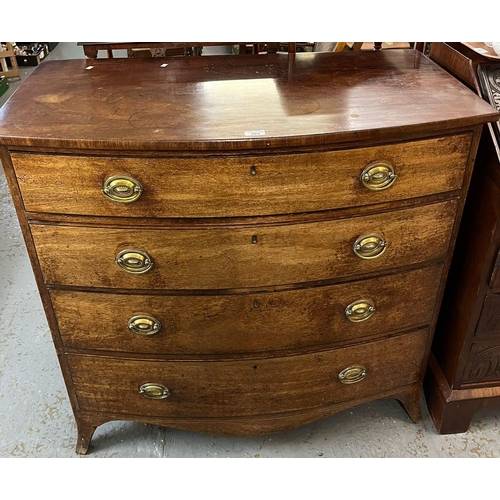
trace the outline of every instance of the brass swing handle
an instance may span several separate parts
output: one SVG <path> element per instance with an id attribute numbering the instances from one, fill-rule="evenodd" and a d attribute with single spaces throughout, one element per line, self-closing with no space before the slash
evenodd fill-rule
<path id="1" fill-rule="evenodd" d="M 363 186 L 372 191 L 379 191 L 387 189 L 393 185 L 397 178 L 394 168 L 392 165 L 386 162 L 374 162 L 364 168 L 360 176 L 360 180 Z"/>
<path id="2" fill-rule="evenodd" d="M 355 301 L 348 305 L 345 310 L 345 315 L 348 320 L 352 322 L 361 322 L 367 320 L 372 317 L 376 310 L 375 305 L 373 301 L 369 299 L 362 299 Z"/>
<path id="3" fill-rule="evenodd" d="M 132 249 L 126 249 L 118 253 L 115 259 L 118 266 L 123 270 L 129 273 L 136 274 L 142 274 L 148 272 L 152 268 L 154 263 L 151 257 L 144 251 Z"/>
<path id="4" fill-rule="evenodd" d="M 376 233 L 365 235 L 360 236 L 355 242 L 353 246 L 353 250 L 355 255 L 363 259 L 372 259 L 376 258 L 380 256 L 386 251 L 387 245 L 384 237 Z"/>
<path id="5" fill-rule="evenodd" d="M 134 334 L 144 336 L 148 336 L 153 335 L 157 333 L 161 330 L 162 326 L 160 322 L 155 318 L 151 316 L 147 315 L 137 315 L 130 318 L 127 325 L 129 330 Z"/>
<path id="6" fill-rule="evenodd" d="M 170 390 L 165 386 L 161 384 L 157 383 L 144 383 L 139 389 L 139 393 L 144 397 L 148 399 L 152 399 L 156 400 L 169 398 L 170 394 Z"/>
<path id="7" fill-rule="evenodd" d="M 347 385 L 354 384 L 360 382 L 365 378 L 367 373 L 367 369 L 361 365 L 354 365 L 346 368 L 339 373 L 338 378 L 340 382 Z"/>
<path id="8" fill-rule="evenodd" d="M 103 195 L 108 199 L 114 202 L 121 203 L 132 203 L 139 199 L 143 191 L 143 188 L 140 182 L 136 179 L 127 175 L 121 174 L 112 176 L 105 180 L 102 190 Z"/>

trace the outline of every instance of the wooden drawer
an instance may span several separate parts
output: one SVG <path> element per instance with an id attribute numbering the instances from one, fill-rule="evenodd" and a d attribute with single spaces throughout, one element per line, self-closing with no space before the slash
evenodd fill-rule
<path id="1" fill-rule="evenodd" d="M 400 274 L 330 286 L 270 293 L 215 296 L 178 296 L 125 295 L 55 290 L 50 291 L 55 310 L 59 329 L 65 347 L 154 354 L 204 354 L 247 353 L 300 348 L 337 342 L 345 342 L 424 325 L 430 322 L 443 266 L 436 266 Z M 357 301 L 369 299 L 376 310 L 368 319 L 352 322 L 346 315 L 346 307 Z M 157 333 L 142 336 L 139 324 L 150 325 L 148 318 L 155 318 L 162 326 Z"/>
<path id="2" fill-rule="evenodd" d="M 11 155 L 26 210 L 33 212 L 138 217 L 207 217 L 244 216 L 309 212 L 352 206 L 358 206 L 422 196 L 460 189 L 471 139 L 470 133 L 456 136 L 384 146 L 332 152 L 265 156 L 203 158 L 140 158 L 67 156 L 15 153 Z M 143 193 L 136 202 L 124 204 L 111 201 L 104 197 L 101 191 L 106 178 L 123 173 L 138 180 L 143 188 Z M 371 191 L 360 183 L 360 174 L 367 165 L 377 161 L 390 163 L 394 167 L 397 178 L 391 187 L 381 191 Z"/>
<path id="3" fill-rule="evenodd" d="M 331 279 L 390 269 L 444 257 L 447 251 L 457 204 L 455 200 L 362 217 L 287 225 L 257 226 L 244 228 L 194 229 L 126 229 L 33 224 L 31 229 L 45 282 L 51 284 L 132 289 L 225 289 L 268 286 Z M 114 262 L 118 255 L 129 250 L 144 251 L 153 261 L 152 269 L 142 274 L 132 274 L 122 269 Z M 378 257 L 366 260 L 355 255 L 353 248 L 359 237 L 376 233 L 386 241 L 386 251 Z"/>
<path id="4" fill-rule="evenodd" d="M 188 417 L 223 417 L 270 414 L 312 408 L 333 403 L 365 397 L 418 382 L 427 338 L 427 329 L 387 339 L 346 348 L 290 357 L 228 361 L 195 362 L 191 361 L 151 361 L 97 357 L 73 354 L 67 356 L 80 407 L 84 411 L 93 411 L 155 416 Z M 170 390 L 170 396 L 161 400 L 146 399 L 138 390 L 146 383 L 162 384 Z M 360 365 L 366 369 L 366 377 L 359 382 L 347 385 L 339 381 L 339 374 L 348 367 Z"/>

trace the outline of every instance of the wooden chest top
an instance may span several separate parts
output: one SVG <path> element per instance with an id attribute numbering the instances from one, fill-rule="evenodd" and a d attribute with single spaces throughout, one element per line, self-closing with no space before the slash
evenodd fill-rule
<path id="1" fill-rule="evenodd" d="M 165 59 L 85 60 L 47 61 L 41 64 L 0 110 L 0 144 L 23 147 L 147 150 L 226 150 L 304 146 L 371 140 L 380 141 L 429 132 L 483 123 L 497 117 L 496 111 L 416 50 L 399 50 L 374 53 L 307 53 L 246 56 L 175 58 Z"/>

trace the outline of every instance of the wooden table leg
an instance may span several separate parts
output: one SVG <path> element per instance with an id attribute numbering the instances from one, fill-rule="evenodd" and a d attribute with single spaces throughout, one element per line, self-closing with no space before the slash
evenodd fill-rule
<path id="1" fill-rule="evenodd" d="M 88 58 L 92 58 L 93 59 L 97 58 L 98 51 L 97 48 L 89 46 L 85 46 L 83 47 L 84 53 Z"/>

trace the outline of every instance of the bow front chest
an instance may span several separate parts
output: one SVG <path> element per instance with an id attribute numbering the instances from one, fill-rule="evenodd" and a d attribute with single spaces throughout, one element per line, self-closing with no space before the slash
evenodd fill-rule
<path id="1" fill-rule="evenodd" d="M 158 59 L 43 62 L 0 110 L 1 157 L 32 263 L 77 424 L 77 452 L 86 453 L 96 426 L 112 420 L 133 420 L 215 434 L 248 435 L 275 432 L 301 425 L 364 402 L 382 398 L 398 398 L 414 421 L 420 417 L 419 397 L 436 320 L 482 125 L 497 118 L 497 112 L 421 54 L 410 49 L 384 52 L 172 58 L 165 67 Z"/>

